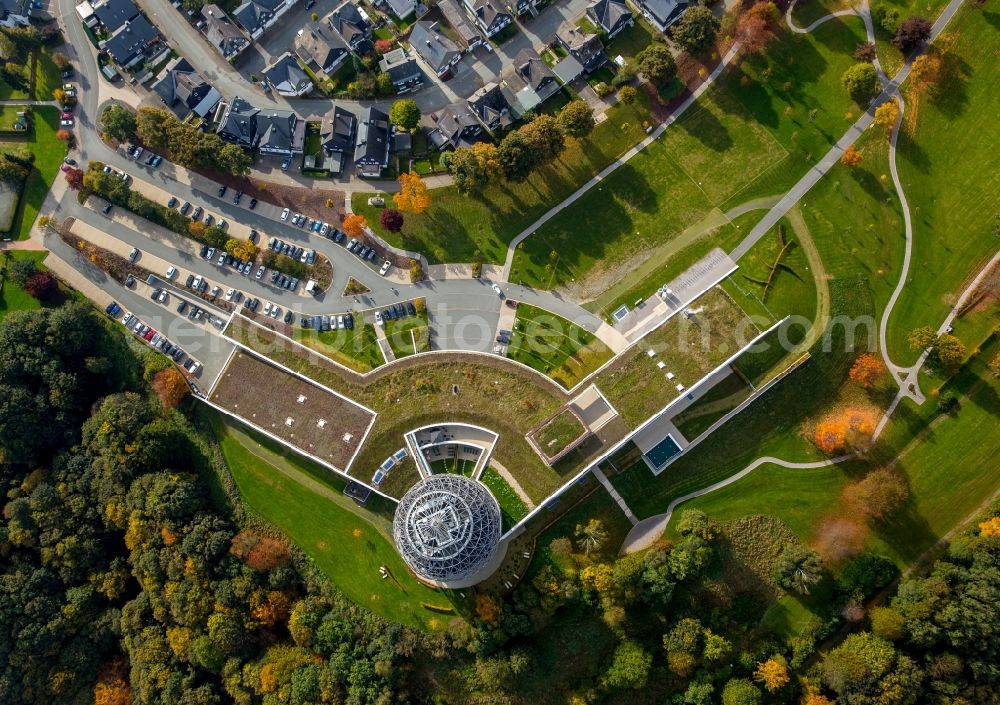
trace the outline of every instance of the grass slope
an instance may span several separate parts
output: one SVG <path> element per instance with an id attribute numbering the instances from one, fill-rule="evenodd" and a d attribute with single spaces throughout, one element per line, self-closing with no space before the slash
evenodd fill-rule
<path id="1" fill-rule="evenodd" d="M 0 141 L 0 150 L 7 148 L 18 150 L 26 147 L 34 156 L 34 168 L 29 175 L 22 192 L 19 207 L 9 234 L 12 239 L 19 240 L 27 239 L 38 212 L 59 170 L 62 161 L 66 154 L 66 146 L 56 136 L 59 126 L 59 110 L 50 106 L 37 106 L 32 108 L 33 120 L 33 127 L 26 140 L 16 139 Z"/>

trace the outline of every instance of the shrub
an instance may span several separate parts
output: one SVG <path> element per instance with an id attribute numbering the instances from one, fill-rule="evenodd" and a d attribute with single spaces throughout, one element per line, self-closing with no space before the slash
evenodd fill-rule
<path id="1" fill-rule="evenodd" d="M 852 99 L 861 104 L 866 104 L 878 93 L 879 81 L 876 69 L 871 63 L 859 63 L 846 70 L 842 77 L 842 84 Z"/>

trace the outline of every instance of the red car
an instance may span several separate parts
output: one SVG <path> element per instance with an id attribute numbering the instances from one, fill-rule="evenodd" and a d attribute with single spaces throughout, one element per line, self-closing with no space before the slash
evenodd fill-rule
<path id="1" fill-rule="evenodd" d="M 148 341 L 152 339 L 152 338 L 156 333 L 155 329 L 151 329 L 143 336 L 146 341 Z"/>
<path id="2" fill-rule="evenodd" d="M 73 167 L 68 164 L 63 163 L 60 168 L 63 172 L 67 172 L 71 170 Z"/>
<path id="3" fill-rule="evenodd" d="M 74 115 L 70 112 L 63 112 L 61 118 L 61 119 L 66 120 L 72 120 Z"/>

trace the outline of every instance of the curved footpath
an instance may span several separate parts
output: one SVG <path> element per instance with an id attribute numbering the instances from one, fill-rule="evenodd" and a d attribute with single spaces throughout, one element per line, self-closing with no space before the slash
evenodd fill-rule
<path id="1" fill-rule="evenodd" d="M 909 398 L 919 405 L 925 401 L 916 378 L 927 356 L 926 350 L 914 365 L 905 369 L 895 365 L 889 357 L 886 342 L 887 322 L 907 280 L 912 250 L 912 224 L 907 200 L 899 178 L 896 163 L 896 148 L 903 115 L 903 102 L 898 88 L 910 74 L 912 55 L 892 79 L 888 79 L 876 58 L 874 62 L 883 90 L 866 111 L 828 152 L 764 217 L 730 255 L 735 260 L 741 259 L 838 161 L 844 150 L 856 141 L 863 131 L 873 124 L 875 107 L 889 100 L 896 100 L 900 106 L 899 115 L 891 133 L 889 154 L 891 174 L 904 215 L 905 237 L 904 261 L 896 287 L 884 311 L 880 324 L 880 347 L 884 361 L 899 385 L 899 390 L 877 425 L 871 443 L 878 439 L 902 398 Z M 621 553 L 630 553 L 648 548 L 663 534 L 676 507 L 686 501 L 708 494 L 738 481 L 760 466 L 769 463 L 792 469 L 811 469 L 840 463 L 853 456 L 843 456 L 813 463 L 797 463 L 763 455 L 737 473 L 712 485 L 672 500 L 664 513 L 649 517 L 633 527 L 623 542 Z M 804 29 L 796 27 L 790 17 L 795 3 L 786 11 L 786 23 L 793 32 L 806 33 L 836 17 L 848 15 L 860 15 L 865 25 L 868 40 L 874 44 L 874 33 L 868 0 L 865 0 L 860 10 L 843 11 L 820 18 Z M 969 295 L 1000 259 L 1000 251 L 965 290 L 939 330 L 940 333 L 949 326 Z M 963 0 L 952 0 L 934 22 L 928 44 L 934 41 L 962 5 Z"/>

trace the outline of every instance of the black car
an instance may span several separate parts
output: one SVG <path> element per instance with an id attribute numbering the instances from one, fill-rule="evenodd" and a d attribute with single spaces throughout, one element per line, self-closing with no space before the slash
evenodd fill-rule
<path id="1" fill-rule="evenodd" d="M 127 280 L 126 278 L 125 286 L 128 288 L 134 288 L 136 283 L 134 278 L 132 275 L 128 275 Z"/>
<path id="2" fill-rule="evenodd" d="M 189 202 L 185 201 L 181 207 L 180 209 L 180 213 L 184 215 L 188 213 L 191 208 L 191 204 Z"/>
<path id="3" fill-rule="evenodd" d="M 200 254 L 201 258 L 206 258 L 208 254 L 209 249 L 209 245 L 204 245 L 201 247 Z"/>
<path id="4" fill-rule="evenodd" d="M 393 308 L 398 318 L 402 318 L 406 316 L 406 312 L 405 307 L 401 304 L 395 304 Z"/>
<path id="5" fill-rule="evenodd" d="M 188 305 L 186 301 L 182 300 L 177 306 L 176 311 L 177 309 L 177 313 L 182 314 L 186 311 Z"/>
<path id="6" fill-rule="evenodd" d="M 416 310 L 414 305 L 412 302 L 408 302 L 405 304 L 408 315 L 412 316 L 416 316 Z"/>
<path id="7" fill-rule="evenodd" d="M 168 201 L 168 205 L 167 203 L 168 208 L 173 208 L 177 205 L 178 201 L 176 197 L 171 197 Z"/>
<path id="8" fill-rule="evenodd" d="M 186 280 L 186 284 L 185 284 L 188 288 L 192 287 L 195 277 L 193 274 L 189 274 Z"/>
<path id="9" fill-rule="evenodd" d="M 391 308 L 387 308 L 383 310 L 383 318 L 390 320 L 396 320 L 396 316 L 394 310 Z"/>
<path id="10" fill-rule="evenodd" d="M 248 239 L 251 243 L 256 244 L 259 238 L 258 232 L 254 229 L 252 229 L 249 234 Z"/>
<path id="11" fill-rule="evenodd" d="M 307 329 L 311 327 L 311 318 L 303 315 L 300 319 L 300 325 L 303 329 Z"/>
<path id="12" fill-rule="evenodd" d="M 224 196 L 227 190 L 227 186 L 223 185 L 221 185 L 218 190 L 218 195 L 220 198 Z"/>
<path id="13" fill-rule="evenodd" d="M 240 202 L 243 194 L 242 191 L 237 191 L 234 197 L 233 201 L 234 205 L 239 205 Z"/>
<path id="14" fill-rule="evenodd" d="M 188 318 L 190 319 L 194 319 L 196 317 L 198 309 L 194 306 L 192 306 L 188 314 Z"/>
<path id="15" fill-rule="evenodd" d="M 349 313 L 345 315 L 345 321 L 344 319 L 345 327 L 349 330 L 353 330 L 354 324 L 353 314 Z"/>
<path id="16" fill-rule="evenodd" d="M 101 211 L 103 215 L 108 216 L 111 212 L 113 207 L 111 203 L 107 203 L 103 209 Z"/>
<path id="17" fill-rule="evenodd" d="M 293 318 L 293 314 L 291 310 L 288 310 L 285 315 L 284 317 L 284 321 L 286 324 L 290 324 L 292 322 Z"/>
<path id="18" fill-rule="evenodd" d="M 251 210 L 255 209 L 255 208 L 257 204 L 257 200 L 256 198 L 252 198 L 249 204 L 249 209 Z"/>

